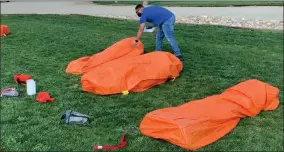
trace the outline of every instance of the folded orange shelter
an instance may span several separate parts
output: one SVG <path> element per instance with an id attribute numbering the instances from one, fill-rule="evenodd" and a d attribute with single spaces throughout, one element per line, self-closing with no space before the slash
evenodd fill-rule
<path id="1" fill-rule="evenodd" d="M 143 135 L 158 139 L 162 139 L 188 150 L 195 150 L 203 147 L 216 141 L 229 133 L 232 129 L 236 127 L 241 118 L 247 117 L 253 117 L 260 113 L 263 110 L 274 110 L 278 107 L 279 103 L 278 95 L 279 89 L 268 84 L 255 79 L 251 79 L 236 85 L 228 89 L 224 92 L 218 95 L 214 95 L 206 98 L 189 102 L 177 107 L 164 108 L 148 113 L 143 119 L 140 125 L 140 129 Z"/>
<path id="2" fill-rule="evenodd" d="M 127 92 L 139 92 L 144 91 L 154 86 L 164 83 L 169 79 L 178 77 L 183 67 L 181 61 L 177 57 L 170 53 L 166 52 L 153 52 L 145 54 L 139 56 L 128 58 L 122 58 L 103 64 L 100 66 L 83 75 L 81 81 L 83 90 L 89 92 L 101 95 L 107 95 L 120 93 Z"/>
<path id="3" fill-rule="evenodd" d="M 125 58 L 137 56 L 143 54 L 144 50 L 144 46 L 142 42 L 138 42 L 137 46 L 133 48 L 130 46 L 134 43 L 135 37 L 129 37 L 131 38 L 126 38 L 119 41 L 115 43 L 101 52 L 95 54 L 91 56 L 87 56 L 71 61 L 68 65 L 66 69 L 66 73 L 73 74 L 83 74 L 103 64 L 113 60 L 121 58 Z"/>

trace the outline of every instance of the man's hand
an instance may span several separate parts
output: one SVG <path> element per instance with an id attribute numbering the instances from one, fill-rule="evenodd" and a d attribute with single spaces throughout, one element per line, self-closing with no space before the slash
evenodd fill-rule
<path id="1" fill-rule="evenodd" d="M 132 48 L 136 47 L 136 46 L 138 43 L 139 42 L 135 40 L 132 45 Z"/>
<path id="2" fill-rule="evenodd" d="M 145 25 L 145 23 L 141 23 L 143 24 L 140 24 L 139 31 L 138 29 L 136 40 L 133 42 L 132 47 L 132 48 L 136 47 L 137 44 L 143 33 Z"/>

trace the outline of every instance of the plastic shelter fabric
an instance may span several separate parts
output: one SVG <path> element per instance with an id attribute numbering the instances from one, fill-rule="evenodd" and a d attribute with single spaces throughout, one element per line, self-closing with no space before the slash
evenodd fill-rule
<path id="1" fill-rule="evenodd" d="M 1 25 L 1 37 L 4 36 L 8 35 L 10 33 L 9 28 L 7 25 Z"/>
<path id="2" fill-rule="evenodd" d="M 123 58 L 112 61 L 104 64 L 83 75 L 81 81 L 83 90 L 89 92 L 101 95 L 106 95 L 122 93 L 125 91 L 130 92 L 139 92 L 144 91 L 154 86 L 161 84 L 165 82 L 169 79 L 178 77 L 183 67 L 182 63 L 177 57 L 170 53 L 166 52 L 159 52 L 155 52 L 147 53 L 139 56 L 128 58 Z"/>
<path id="3" fill-rule="evenodd" d="M 140 125 L 140 129 L 143 135 L 158 139 L 162 139 L 188 150 L 195 150 L 212 143 L 224 136 L 236 127 L 241 118 L 248 116 L 253 117 L 260 113 L 263 110 L 275 110 L 279 104 L 278 93 L 279 95 L 279 89 L 268 84 L 255 79 L 251 79 L 240 83 L 226 90 L 222 93 L 218 95 L 214 95 L 206 98 L 189 102 L 177 107 L 164 108 L 148 113 L 143 119 Z"/>
<path id="4" fill-rule="evenodd" d="M 66 73 L 73 74 L 83 74 L 89 71 L 90 71 L 96 67 L 110 61 L 120 58 L 125 58 L 137 56 L 143 54 L 144 50 L 144 46 L 142 42 L 139 42 L 136 47 L 132 48 L 131 46 L 135 39 L 135 37 L 129 37 L 131 38 L 126 38 L 119 41 L 115 43 L 101 52 L 95 54 L 91 56 L 87 56 L 79 58 L 70 62 L 67 67 L 66 69 Z"/>

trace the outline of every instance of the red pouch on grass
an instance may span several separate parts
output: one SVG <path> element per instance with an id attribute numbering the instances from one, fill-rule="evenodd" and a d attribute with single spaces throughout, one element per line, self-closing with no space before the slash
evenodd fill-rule
<path id="1" fill-rule="evenodd" d="M 30 77 L 32 76 L 30 76 L 26 74 L 18 74 L 14 75 L 14 82 L 15 80 L 16 84 L 20 84 L 21 85 L 26 86 L 26 81 L 32 78 Z"/>
<path id="2" fill-rule="evenodd" d="M 51 98 L 48 92 L 39 92 L 37 98 L 35 99 L 39 102 L 40 102 L 44 103 L 48 101 L 53 102 L 54 100 L 54 98 Z"/>

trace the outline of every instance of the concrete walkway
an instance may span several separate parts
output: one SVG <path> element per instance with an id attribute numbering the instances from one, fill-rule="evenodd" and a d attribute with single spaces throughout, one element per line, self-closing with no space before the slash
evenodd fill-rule
<path id="1" fill-rule="evenodd" d="M 111 15 L 120 16 L 128 16 L 135 17 L 134 6 L 111 6 L 99 5 L 91 4 L 91 2 L 73 1 L 57 1 L 30 2 L 32 1 L 26 2 L 15 2 L 1 3 L 1 14 L 35 14 L 33 13 L 41 14 L 77 14 L 99 16 Z M 283 7 L 272 6 L 274 7 L 166 7 L 175 13 L 177 17 L 196 16 L 205 16 L 224 17 L 228 17 L 234 19 L 257 20 L 266 20 L 283 21 Z"/>

